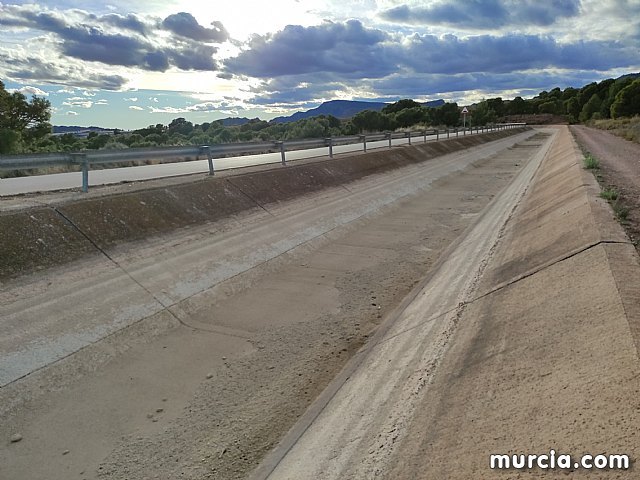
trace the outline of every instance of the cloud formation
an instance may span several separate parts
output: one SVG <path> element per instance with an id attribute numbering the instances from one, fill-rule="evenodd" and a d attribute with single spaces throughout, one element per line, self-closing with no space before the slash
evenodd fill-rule
<path id="1" fill-rule="evenodd" d="M 431 74 L 452 74 L 476 72 L 501 73 L 544 68 L 594 70 L 606 71 L 611 69 L 631 67 L 638 64 L 638 53 L 634 47 L 611 41 L 580 41 L 572 43 L 562 43 L 550 36 L 517 34 L 467 36 L 415 34 L 403 38 L 390 35 L 380 30 L 365 27 L 358 21 L 353 20 L 343 23 L 326 23 L 313 27 L 289 26 L 271 36 L 255 36 L 244 52 L 226 61 L 227 72 L 265 79 L 297 76 L 297 82 L 342 81 L 355 78 L 362 79 L 382 78 L 403 71 Z"/>
<path id="2" fill-rule="evenodd" d="M 18 89 L 6 89 L 10 93 L 18 92 L 24 95 L 34 95 L 42 97 L 46 97 L 49 96 L 49 93 L 42 90 L 42 89 L 32 86 L 25 86 Z"/>
<path id="3" fill-rule="evenodd" d="M 25 80 L 32 80 L 47 83 L 69 85 L 81 88 L 99 88 L 107 90 L 119 90 L 128 82 L 123 76 L 115 74 L 104 74 L 90 71 L 84 66 L 68 62 L 64 63 L 56 63 L 32 56 L 23 57 L 19 54 L 10 56 L 0 57 L 0 68 L 5 71 L 8 76 Z"/>
<path id="4" fill-rule="evenodd" d="M 580 13 L 580 0 L 554 0 L 550 1 L 528 0 L 445 0 L 425 6 L 410 6 L 405 4 L 394 7 L 381 12 L 380 17 L 386 21 L 412 25 L 445 25 L 477 29 L 495 29 L 507 26 L 550 26 L 560 19 L 574 17 Z"/>
<path id="5" fill-rule="evenodd" d="M 508 34 L 502 36 L 484 35 L 463 38 L 452 35 L 440 36 L 415 34 L 401 48 L 395 48 L 397 57 L 401 58 L 401 64 L 417 72 L 435 74 L 449 74 L 475 72 L 494 73 L 501 73 L 544 68 L 593 70 L 603 71 L 615 68 L 624 68 L 638 64 L 638 56 L 634 49 L 615 42 L 593 41 L 582 41 L 574 43 L 560 43 L 551 37 L 534 35 Z"/>
<path id="6" fill-rule="evenodd" d="M 270 78 L 284 75 L 311 74 L 322 72 L 330 72 L 348 78 L 381 77 L 392 73 L 396 67 L 394 63 L 385 57 L 384 42 L 390 38 L 389 34 L 378 29 L 364 27 L 359 20 L 350 20 L 343 23 L 325 22 L 321 25 L 308 27 L 289 25 L 277 33 L 263 36 L 257 35 L 252 38 L 244 51 L 237 56 L 226 61 L 226 66 L 229 72 L 255 77 Z"/>
<path id="7" fill-rule="evenodd" d="M 192 15 L 184 12 L 168 16 L 164 21 L 152 18 L 143 19 L 133 14 L 125 15 L 111 14 L 99 16 L 79 10 L 65 12 L 45 10 L 41 12 L 36 5 L 0 5 L 0 26 L 7 28 L 26 28 L 51 34 L 55 41 L 51 46 L 57 46 L 64 56 L 88 62 L 98 62 L 113 66 L 132 67 L 138 69 L 163 72 L 172 67 L 186 71 L 213 71 L 219 68 L 213 57 L 218 49 L 211 43 L 220 43 L 228 40 L 228 34 L 220 22 L 213 22 L 213 28 L 206 28 L 200 25 Z M 159 31 L 163 31 L 169 35 L 155 35 Z"/>
<path id="8" fill-rule="evenodd" d="M 214 28 L 208 28 L 201 26 L 191 14 L 184 12 L 171 15 L 164 19 L 162 25 L 168 30 L 176 34 L 186 38 L 198 41 L 221 43 L 229 39 L 228 33 L 221 22 L 216 21 L 211 24 Z"/>

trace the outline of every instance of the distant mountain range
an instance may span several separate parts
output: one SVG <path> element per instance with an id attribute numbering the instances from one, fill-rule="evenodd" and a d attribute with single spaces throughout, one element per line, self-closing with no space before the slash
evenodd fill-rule
<path id="1" fill-rule="evenodd" d="M 115 129 L 109 129 L 93 126 L 88 127 L 84 126 L 53 126 L 53 132 L 51 133 L 58 134 L 84 132 L 89 133 L 87 132 L 106 133 L 112 133 Z"/>
<path id="2" fill-rule="evenodd" d="M 331 115 L 340 119 L 346 119 L 352 117 L 361 111 L 368 110 L 379 111 L 390 103 L 376 102 L 337 100 L 333 100 L 322 103 L 319 107 L 302 112 L 297 112 L 289 116 L 276 117 L 270 121 L 274 123 L 287 123 L 296 121 L 302 119 L 322 115 Z M 445 104 L 444 100 L 437 100 L 421 104 L 427 107 L 437 107 Z"/>

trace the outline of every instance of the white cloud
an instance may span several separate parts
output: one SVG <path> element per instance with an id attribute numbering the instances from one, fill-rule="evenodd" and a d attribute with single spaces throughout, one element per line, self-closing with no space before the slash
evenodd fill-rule
<path id="1" fill-rule="evenodd" d="M 138 111 L 142 111 L 145 109 L 139 106 L 133 105 L 135 106 L 129 106 L 129 109 Z"/>
<path id="2" fill-rule="evenodd" d="M 77 112 L 73 111 L 69 111 L 65 114 L 71 116 L 77 116 L 78 114 Z"/>
<path id="3" fill-rule="evenodd" d="M 93 106 L 94 102 L 85 98 L 81 97 L 71 97 L 61 104 L 63 105 L 88 109 Z"/>
<path id="4" fill-rule="evenodd" d="M 10 93 L 18 92 L 23 94 L 26 95 L 35 95 L 43 97 L 45 97 L 49 96 L 49 93 L 44 91 L 39 88 L 32 86 L 24 86 L 24 87 L 17 89 L 8 89 L 7 91 Z"/>
<path id="5" fill-rule="evenodd" d="M 231 104 L 227 102 L 205 102 L 183 107 L 160 107 L 162 108 L 151 107 L 151 113 L 167 113 L 176 114 L 194 112 L 218 112 L 228 114 L 232 112 L 231 114 L 237 115 L 240 110 L 245 110 L 244 106 L 236 104 Z"/>
<path id="6" fill-rule="evenodd" d="M 136 97 L 127 97 L 129 98 L 124 98 L 124 101 L 129 102 L 137 102 L 138 100 L 138 98 Z"/>

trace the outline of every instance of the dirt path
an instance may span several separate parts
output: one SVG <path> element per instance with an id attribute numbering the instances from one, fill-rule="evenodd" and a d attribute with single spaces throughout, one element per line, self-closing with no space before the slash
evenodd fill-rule
<path id="1" fill-rule="evenodd" d="M 604 131 L 583 126 L 572 126 L 571 130 L 579 144 L 599 160 L 601 167 L 596 174 L 600 183 L 605 187 L 615 188 L 620 194 L 619 202 L 623 208 L 627 209 L 628 215 L 623 224 L 633 242 L 640 249 L 640 145 L 629 141 Z"/>
<path id="2" fill-rule="evenodd" d="M 0 439 L 0 478 L 57 479 L 244 478 L 287 431 L 382 321 L 423 277 L 442 252 L 525 165 L 533 152 L 526 147 L 509 149 L 507 155 L 466 156 L 469 152 L 368 179 L 292 202 L 267 207 L 267 211 L 219 225 L 190 229 L 162 242 L 110 251 L 111 262 L 94 259 L 80 265 L 71 265 L 47 277 L 35 275 L 33 284 L 23 280 L 4 289 L 3 335 L 23 339 L 22 358 L 30 358 L 33 371 L 21 373 L 9 361 L 0 395 Z M 242 273 L 224 255 L 258 262 Z M 290 230 L 292 236 L 307 232 L 309 239 L 298 238 L 297 248 L 277 238 Z M 92 328 L 107 323 L 112 318 L 125 324 L 106 334 Z M 322 211 L 343 223 L 329 228 Z M 98 337 L 81 336 L 87 323 Z M 18 432 L 23 440 L 12 444 L 9 439 Z M 20 288 L 32 293 L 32 298 L 19 296 Z M 111 292 L 123 295 L 104 302 Z M 382 203 L 382 194 L 390 195 L 388 204 Z M 262 251 L 254 247 L 270 239 Z M 102 285 L 95 279 L 102 274 L 106 282 Z M 57 347 L 76 348 L 70 354 Z"/>

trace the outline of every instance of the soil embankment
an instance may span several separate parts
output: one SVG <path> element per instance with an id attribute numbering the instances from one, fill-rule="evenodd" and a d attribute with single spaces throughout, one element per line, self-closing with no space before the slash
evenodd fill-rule
<path id="1" fill-rule="evenodd" d="M 513 129 L 385 150 L 371 151 L 364 154 L 290 164 L 286 167 L 247 169 L 245 173 L 212 177 L 196 176 L 196 180 L 169 186 L 103 196 L 99 195 L 101 189 L 93 189 L 86 200 L 76 197 L 71 201 L 48 202 L 46 197 L 33 197 L 31 204 L 41 202 L 41 206 L 0 212 L 0 241 L 3 251 L 0 261 L 0 279 L 8 278 L 72 261 L 98 251 L 115 245 L 160 235 L 187 227 L 215 221 L 276 202 L 280 202 L 338 185 L 344 185 L 372 174 L 381 173 L 421 162 L 522 132 L 524 129 Z"/>

